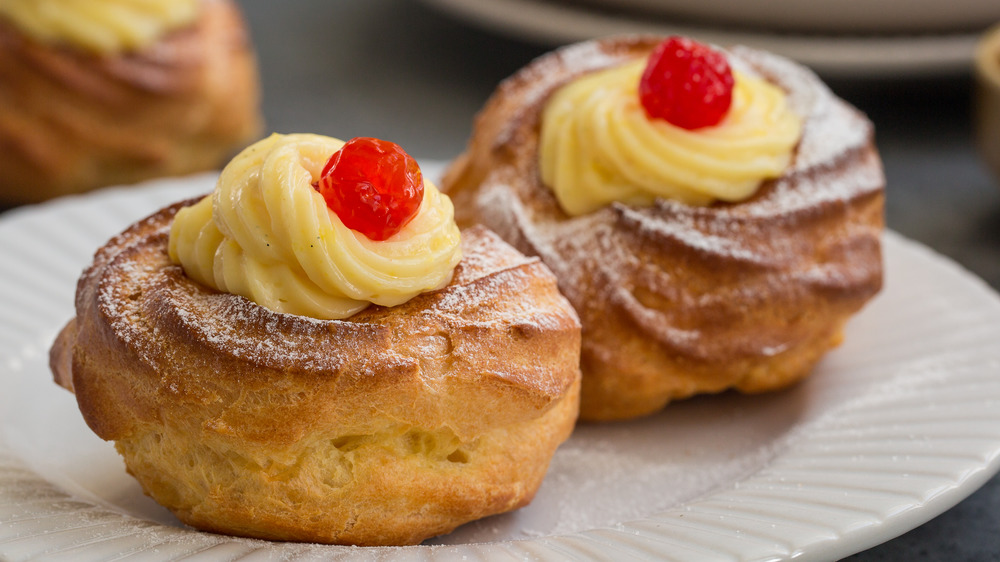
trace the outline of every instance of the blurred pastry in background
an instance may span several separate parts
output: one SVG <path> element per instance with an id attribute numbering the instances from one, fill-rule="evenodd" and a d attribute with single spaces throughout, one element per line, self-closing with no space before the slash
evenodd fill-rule
<path id="1" fill-rule="evenodd" d="M 975 109 L 975 128 L 977 147 L 984 162 L 989 166 L 998 182 L 1000 182 L 1000 24 L 984 34 L 977 47 L 975 64 L 976 82 L 974 105 Z"/>
<path id="2" fill-rule="evenodd" d="M 832 94 L 812 72 L 782 57 L 746 48 L 718 49 L 683 38 L 623 36 L 576 44 L 541 57 L 502 83 L 478 116 L 468 148 L 447 170 L 441 188 L 452 197 L 460 227 L 481 222 L 524 253 L 540 256 L 559 279 L 560 289 L 575 307 L 583 325 L 581 419 L 624 419 L 654 413 L 672 400 L 732 389 L 752 393 L 781 389 L 805 377 L 827 350 L 839 343 L 846 320 L 880 289 L 882 280 L 880 235 L 883 224 L 884 176 L 868 118 Z"/>
<path id="3" fill-rule="evenodd" d="M 101 187 L 216 168 L 259 134 L 261 126 L 256 58 L 239 8 L 231 0 L 5 0 L 0 3 L 0 171 L 0 205 L 31 203 Z"/>

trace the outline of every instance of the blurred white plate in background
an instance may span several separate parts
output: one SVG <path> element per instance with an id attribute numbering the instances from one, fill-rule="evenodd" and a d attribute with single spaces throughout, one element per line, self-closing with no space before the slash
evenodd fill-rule
<path id="1" fill-rule="evenodd" d="M 839 33 L 911 33 L 968 31 L 981 30 L 1000 20 L 1000 0 L 721 0 L 590 0 L 576 1 L 568 0 L 567 5 L 586 5 L 616 10 L 628 10 L 713 24 L 754 27 L 788 31 Z"/>
<path id="2" fill-rule="evenodd" d="M 905 34 L 815 34 L 782 32 L 675 21 L 663 15 L 620 10 L 608 11 L 555 0 L 424 0 L 429 4 L 480 26 L 517 37 L 550 45 L 556 45 L 616 34 L 637 33 L 686 35 L 702 41 L 725 46 L 740 44 L 765 50 L 797 60 L 827 77 L 883 77 L 961 75 L 970 72 L 978 31 Z M 728 0 L 697 0 L 707 2 L 724 3 Z M 961 3 L 982 0 L 955 0 Z M 1000 7 L 1000 0 L 989 1 Z M 900 3 L 905 0 L 880 0 Z M 799 0 L 805 5 L 811 0 Z"/>

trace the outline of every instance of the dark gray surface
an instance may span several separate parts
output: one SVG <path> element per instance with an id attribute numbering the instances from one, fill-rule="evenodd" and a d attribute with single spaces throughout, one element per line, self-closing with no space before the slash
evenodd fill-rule
<path id="1" fill-rule="evenodd" d="M 264 111 L 270 130 L 281 132 L 315 132 L 346 138 L 362 135 L 391 139 L 421 158 L 450 159 L 464 148 L 475 112 L 500 80 L 548 49 L 477 30 L 415 2 L 402 0 L 370 0 L 363 2 L 316 0 L 242 0 L 258 48 L 264 89 Z M 869 114 L 874 121 L 888 179 L 888 226 L 949 256 L 988 281 L 995 288 L 1000 287 L 1000 189 L 975 156 L 971 139 L 969 78 L 890 80 L 855 82 L 840 80 L 830 87 Z M 1000 560 L 1000 478 L 996 478 L 952 509 L 911 532 L 855 556 L 850 560 Z"/>

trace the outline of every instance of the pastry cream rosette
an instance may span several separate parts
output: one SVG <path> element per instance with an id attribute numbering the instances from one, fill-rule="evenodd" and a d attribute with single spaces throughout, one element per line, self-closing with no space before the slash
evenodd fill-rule
<path id="1" fill-rule="evenodd" d="M 189 277 L 218 290 L 241 295 L 271 310 L 323 319 L 344 319 L 372 304 L 396 306 L 419 294 L 446 286 L 461 256 L 459 231 L 454 221 L 452 202 L 425 178 L 423 198 L 416 215 L 398 233 L 384 241 L 374 241 L 344 225 L 313 186 L 328 158 L 345 144 L 341 140 L 310 134 L 274 135 L 247 148 L 224 169 L 213 194 L 179 212 L 171 228 L 169 248 L 171 260 L 181 265 Z"/>
<path id="2" fill-rule="evenodd" d="M 93 52 L 108 53 L 137 50 L 154 42 L 168 32 L 193 23 L 198 15 L 200 0 L 2 0 L 0 4 L 0 15 L 11 21 L 27 34 L 40 41 L 70 44 Z"/>
<path id="3" fill-rule="evenodd" d="M 636 91 L 647 60 L 641 58 L 620 66 L 595 72 L 570 82 L 554 94 L 543 112 L 540 146 L 540 171 L 543 182 L 553 190 L 564 211 L 571 216 L 586 214 L 615 201 L 633 205 L 651 205 L 656 198 L 673 199 L 691 205 L 707 205 L 717 200 L 736 202 L 750 197 L 765 179 L 778 177 L 786 170 L 801 133 L 801 119 L 787 107 L 784 91 L 760 78 L 736 71 L 730 111 L 719 125 L 689 131 L 660 119 L 648 119 Z"/>

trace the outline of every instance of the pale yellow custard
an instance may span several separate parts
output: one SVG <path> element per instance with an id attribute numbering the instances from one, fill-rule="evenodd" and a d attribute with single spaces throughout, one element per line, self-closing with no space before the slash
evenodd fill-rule
<path id="1" fill-rule="evenodd" d="M 586 214 L 616 201 L 634 205 L 651 205 L 656 198 L 674 199 L 690 205 L 706 205 L 718 200 L 733 202 L 749 198 L 764 180 L 780 176 L 788 166 L 802 129 L 801 118 L 789 109 L 783 91 L 765 80 L 736 71 L 730 111 L 718 125 L 695 130 L 686 130 L 659 119 L 649 119 L 640 103 L 637 88 L 647 60 L 640 59 L 621 66 L 588 74 L 560 88 L 548 102 L 543 115 L 539 150 L 542 181 L 553 190 L 564 211 L 571 216 Z"/>
<path id="2" fill-rule="evenodd" d="M 223 169 L 214 192 L 195 205 L 179 210 L 170 231 L 169 255 L 192 279 L 221 291 L 241 295 L 271 310 L 321 319 L 344 319 L 373 303 L 387 307 L 400 304 L 421 293 L 446 286 L 461 257 L 459 233 L 451 201 L 424 177 L 424 197 L 416 215 L 396 234 L 384 241 L 374 241 L 344 225 L 313 185 L 326 162 L 345 143 L 336 139 L 310 134 L 274 135 L 246 148 Z"/>
<path id="3" fill-rule="evenodd" d="M 201 0 L 0 0 L 0 17 L 7 19 L 28 35 L 42 42 L 67 44 L 86 50 L 104 54 L 138 50 L 154 42 L 169 31 L 189 25 L 196 20 Z"/>

